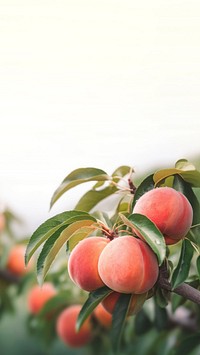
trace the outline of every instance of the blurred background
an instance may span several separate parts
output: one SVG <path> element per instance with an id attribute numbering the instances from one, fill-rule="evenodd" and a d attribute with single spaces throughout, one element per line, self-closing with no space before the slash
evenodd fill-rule
<path id="1" fill-rule="evenodd" d="M 200 155 L 199 136 L 200 130 L 200 110 L 200 3 L 196 0 L 185 1 L 175 0 L 164 1 L 104 0 L 64 0 L 0 0 L 0 159 L 0 200 L 1 208 L 10 208 L 23 220 L 24 224 L 16 227 L 16 234 L 30 235 L 44 220 L 61 211 L 73 208 L 78 194 L 82 193 L 82 187 L 64 197 L 49 212 L 49 202 L 54 191 L 68 173 L 77 168 L 93 166 L 105 170 L 108 174 L 121 165 L 131 165 L 139 176 L 157 167 L 172 167 L 178 159 L 183 158 L 197 162 Z"/>

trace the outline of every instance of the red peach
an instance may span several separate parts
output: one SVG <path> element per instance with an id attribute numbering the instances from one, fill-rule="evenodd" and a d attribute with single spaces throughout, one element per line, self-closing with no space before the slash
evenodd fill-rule
<path id="1" fill-rule="evenodd" d="M 42 286 L 42 287 L 38 285 L 33 286 L 28 295 L 28 308 L 31 313 L 36 315 L 37 314 L 39 313 L 46 303 L 46 302 L 56 295 L 57 292 L 53 284 L 49 282 L 45 282 Z"/>
<path id="2" fill-rule="evenodd" d="M 92 326 L 90 321 L 90 317 L 87 318 L 79 331 L 76 331 L 76 324 L 79 313 L 82 307 L 81 305 L 72 305 L 62 311 L 59 316 L 56 323 L 56 329 L 58 337 L 66 344 L 71 347 L 80 347 L 86 345 L 92 338 Z"/>
<path id="3" fill-rule="evenodd" d="M 110 328 L 112 324 L 112 315 L 105 309 L 101 303 L 99 303 L 97 307 L 94 310 L 94 315 L 99 323 L 104 327 L 106 328 Z"/>
<path id="4" fill-rule="evenodd" d="M 68 269 L 69 275 L 72 280 L 77 285 L 84 290 L 88 291 L 92 291 L 98 288 L 105 286 L 99 275 L 98 270 L 98 264 L 99 256 L 109 241 L 108 239 L 101 237 L 89 237 L 79 242 L 72 251 L 72 252 L 69 258 Z"/>
<path id="5" fill-rule="evenodd" d="M 157 280 L 159 270 L 156 256 L 149 246 L 143 241 L 130 236 L 123 236 L 115 239 L 106 245 L 99 258 L 98 269 L 100 277 L 107 286 L 116 292 L 141 294 L 146 292 L 152 288 Z"/>
<path id="6" fill-rule="evenodd" d="M 173 244 L 184 238 L 188 232 L 192 224 L 193 215 L 193 211 L 191 205 L 186 197 L 181 193 L 172 188 L 168 187 L 160 187 L 149 191 L 139 198 L 134 207 L 133 213 L 137 213 L 142 214 L 149 218 L 157 227 L 159 229 L 166 239 L 166 244 Z"/>
<path id="7" fill-rule="evenodd" d="M 27 266 L 25 266 L 25 255 L 26 247 L 23 245 L 22 245 L 19 244 L 12 247 L 9 253 L 7 261 L 7 267 L 9 271 L 18 276 L 21 276 L 25 274 L 30 271 L 33 267 L 33 260 L 30 260 Z"/>

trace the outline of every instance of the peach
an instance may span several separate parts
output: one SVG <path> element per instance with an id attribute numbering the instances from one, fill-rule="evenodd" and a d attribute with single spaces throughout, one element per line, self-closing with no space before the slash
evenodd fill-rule
<path id="1" fill-rule="evenodd" d="M 105 284 L 114 291 L 122 293 L 130 293 L 141 294 L 146 292 L 152 288 L 157 281 L 159 269 L 158 266 L 158 262 L 156 256 L 149 246 L 143 241 L 130 236 L 122 236 L 124 237 L 119 237 L 111 241 L 103 250 L 99 258 L 98 267 L 99 275 Z"/>
<path id="2" fill-rule="evenodd" d="M 76 331 L 76 324 L 79 313 L 82 307 L 81 305 L 77 304 L 78 305 L 73 305 L 68 307 L 61 312 L 57 319 L 56 326 L 56 331 L 59 338 L 66 344 L 71 347 L 80 347 L 85 345 L 91 341 L 92 337 L 92 326 L 90 321 L 90 317 L 87 318 L 83 324 L 79 331 Z"/>
<path id="3" fill-rule="evenodd" d="M 1 233 L 4 229 L 6 224 L 5 217 L 3 213 L 0 213 L 0 231 Z"/>
<path id="4" fill-rule="evenodd" d="M 79 242 L 72 251 L 72 252 L 69 258 L 68 269 L 69 275 L 73 282 L 77 285 L 84 290 L 89 291 L 89 292 L 101 287 L 105 286 L 99 275 L 98 270 L 98 264 L 99 256 L 104 248 L 108 244 L 109 240 L 103 237 L 89 237 Z"/>
<path id="5" fill-rule="evenodd" d="M 112 315 L 105 309 L 101 303 L 99 303 L 97 307 L 94 310 L 94 315 L 97 320 L 102 326 L 106 328 L 110 328 L 112 324 Z"/>
<path id="6" fill-rule="evenodd" d="M 12 247 L 8 255 L 7 264 L 7 269 L 14 274 L 18 276 L 22 276 L 28 272 L 33 268 L 33 260 L 30 260 L 27 266 L 25 266 L 25 253 L 26 249 L 25 245 L 19 244 Z"/>
<path id="7" fill-rule="evenodd" d="M 110 294 L 104 299 L 103 298 L 102 304 L 106 311 L 110 313 L 111 314 L 113 314 L 115 306 L 121 294 L 122 293 L 115 292 L 115 291 Z M 129 309 L 128 315 L 132 315 L 137 313 L 139 311 L 138 307 L 136 308 L 137 301 L 138 299 L 138 295 L 136 294 L 132 294 L 131 301 L 131 303 Z M 144 295 L 144 301 L 146 297 L 147 295 L 148 294 Z M 142 307 L 142 304 L 141 305 Z"/>
<path id="8" fill-rule="evenodd" d="M 168 187 L 160 187 L 149 191 L 139 198 L 134 207 L 133 213 L 137 213 L 142 214 L 149 218 L 157 227 L 165 237 L 166 244 L 174 244 L 185 237 L 189 230 L 192 224 L 193 215 L 193 211 L 191 205 L 186 197 L 181 193 L 172 188 Z"/>
<path id="9" fill-rule="evenodd" d="M 42 287 L 38 285 L 33 286 L 32 289 L 30 289 L 28 296 L 28 308 L 31 313 L 36 315 L 36 313 L 37 315 L 44 306 L 48 300 L 49 300 L 57 294 L 57 292 L 54 286 L 51 282 L 45 282 L 42 286 Z"/>

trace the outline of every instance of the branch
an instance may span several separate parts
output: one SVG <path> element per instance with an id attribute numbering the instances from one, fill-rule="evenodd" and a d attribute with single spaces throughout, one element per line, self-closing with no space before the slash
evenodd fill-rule
<path id="1" fill-rule="evenodd" d="M 189 300 L 200 305 L 200 291 L 189 285 L 185 283 L 182 284 L 174 289 L 173 290 L 170 283 L 168 280 L 168 273 L 167 268 L 165 264 L 163 264 L 160 269 L 160 271 L 157 285 L 162 288 L 171 292 L 173 292 L 180 295 Z"/>
<path id="2" fill-rule="evenodd" d="M 0 279 L 2 279 L 6 281 L 11 284 L 14 283 L 18 283 L 19 281 L 19 277 L 15 275 L 9 271 L 5 269 L 0 269 Z"/>

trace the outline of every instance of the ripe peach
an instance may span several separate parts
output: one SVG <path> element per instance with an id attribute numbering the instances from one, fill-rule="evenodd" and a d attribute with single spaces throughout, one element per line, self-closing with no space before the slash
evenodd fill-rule
<path id="1" fill-rule="evenodd" d="M 26 248 L 25 245 L 24 245 L 19 244 L 12 247 L 9 253 L 7 261 L 7 267 L 9 271 L 18 276 L 21 276 L 25 274 L 30 271 L 33 267 L 33 260 L 30 260 L 29 264 L 26 267 L 25 264 L 25 260 L 24 260 Z"/>
<path id="2" fill-rule="evenodd" d="M 2 232 L 4 230 L 5 226 L 6 223 L 4 214 L 2 213 L 0 213 L 0 232 Z"/>
<path id="3" fill-rule="evenodd" d="M 112 324 L 112 315 L 105 309 L 101 303 L 99 303 L 97 307 L 94 310 L 94 315 L 97 320 L 102 326 L 106 328 L 110 328 Z"/>
<path id="4" fill-rule="evenodd" d="M 83 306 L 76 304 L 78 305 L 74 305 L 70 306 L 62 311 L 59 316 L 56 323 L 56 329 L 58 337 L 66 344 L 71 347 L 80 347 L 86 345 L 92 338 L 92 326 L 90 321 L 90 317 L 86 319 L 81 328 L 77 333 L 76 328 L 76 322 L 80 311 L 82 307 Z"/>
<path id="5" fill-rule="evenodd" d="M 110 294 L 104 299 L 103 298 L 102 304 L 106 311 L 110 313 L 111 314 L 113 314 L 115 306 L 121 294 L 121 293 L 115 292 L 115 291 Z M 138 296 L 137 294 L 132 294 L 131 301 L 131 303 L 129 309 L 128 315 L 131 315 L 136 314 L 139 309 L 137 308 L 136 310 L 136 307 Z M 145 299 L 145 294 L 144 296 L 144 301 Z"/>
<path id="6" fill-rule="evenodd" d="M 28 298 L 28 307 L 29 311 L 33 314 L 38 314 L 43 307 L 46 303 L 49 300 L 56 295 L 57 292 L 53 284 L 49 282 L 45 282 L 42 286 L 36 285 L 29 291 Z"/>
<path id="7" fill-rule="evenodd" d="M 186 236 L 192 224 L 193 215 L 193 211 L 191 206 L 189 202 L 185 196 L 181 193 L 172 188 L 168 187 L 160 187 L 149 191 L 139 198 L 134 207 L 133 213 L 137 213 L 142 214 L 149 218 L 157 227 L 163 234 L 165 238 L 166 244 L 174 244 Z"/>
<path id="8" fill-rule="evenodd" d="M 159 270 L 156 256 L 149 246 L 143 241 L 130 236 L 123 236 L 115 239 L 106 245 L 99 258 L 98 267 L 99 274 L 104 283 L 110 288 L 116 292 L 141 294 L 146 292 L 153 287 L 157 279 Z"/>
<path id="9" fill-rule="evenodd" d="M 72 251 L 72 252 L 69 258 L 68 269 L 69 275 L 72 280 L 77 285 L 84 290 L 88 291 L 92 291 L 98 288 L 105 286 L 98 273 L 98 264 L 99 256 L 109 241 L 108 239 L 101 237 L 89 237 L 79 242 Z"/>

